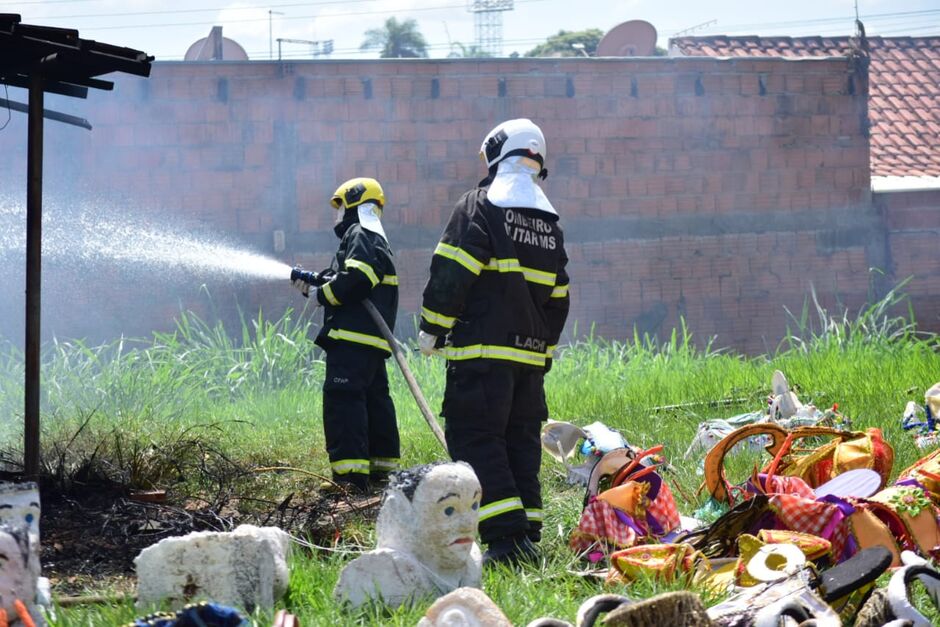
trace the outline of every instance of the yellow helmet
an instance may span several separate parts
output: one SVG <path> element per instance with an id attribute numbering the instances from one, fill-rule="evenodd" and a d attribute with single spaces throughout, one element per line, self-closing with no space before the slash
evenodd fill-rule
<path id="1" fill-rule="evenodd" d="M 351 179 L 341 184 L 334 193 L 331 199 L 331 204 L 336 210 L 354 208 L 366 202 L 374 202 L 380 209 L 384 207 L 385 199 L 383 189 L 376 179 L 360 177 Z"/>

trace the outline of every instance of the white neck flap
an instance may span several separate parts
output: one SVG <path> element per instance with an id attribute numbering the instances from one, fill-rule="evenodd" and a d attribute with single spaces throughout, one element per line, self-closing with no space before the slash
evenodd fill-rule
<path id="1" fill-rule="evenodd" d="M 556 211 L 536 181 L 539 170 L 531 165 L 532 161 L 520 156 L 512 156 L 499 163 L 497 173 L 489 187 L 487 197 L 492 204 L 504 208 L 533 208 L 557 216 Z"/>
<path id="2" fill-rule="evenodd" d="M 360 224 L 363 228 L 379 235 L 388 242 L 388 239 L 380 220 L 380 211 L 375 203 L 364 203 L 358 206 L 358 215 Z"/>

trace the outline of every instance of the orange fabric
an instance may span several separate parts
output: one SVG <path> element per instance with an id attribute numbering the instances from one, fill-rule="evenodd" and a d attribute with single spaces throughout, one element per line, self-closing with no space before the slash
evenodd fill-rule
<path id="1" fill-rule="evenodd" d="M 896 543 L 896 539 L 886 524 L 875 515 L 870 509 L 859 508 L 847 519 L 860 550 L 874 546 L 881 545 L 888 549 L 892 555 L 891 568 L 901 566 L 900 553 Z"/>
<path id="2" fill-rule="evenodd" d="M 814 488 L 851 469 L 874 469 L 881 477 L 881 487 L 885 485 L 893 467 L 894 454 L 893 449 L 884 439 L 880 428 L 870 428 L 864 432 L 852 432 L 823 427 L 799 427 L 790 433 L 773 461 L 765 467 L 765 472 L 800 477 Z M 796 442 L 806 437 L 828 436 L 834 439 L 807 453 L 798 455 L 793 450 Z"/>
<path id="3" fill-rule="evenodd" d="M 821 537 L 806 533 L 784 530 L 761 529 L 758 533 L 758 538 L 767 544 L 783 544 L 787 543 L 796 545 L 811 562 L 829 554 L 831 550 L 831 542 Z"/>
<path id="4" fill-rule="evenodd" d="M 707 559 L 689 544 L 654 544 L 632 547 L 613 553 L 610 557 L 611 569 L 608 574 L 608 581 L 630 582 L 638 578 L 649 576 L 668 582 L 674 581 L 677 576 L 692 573 L 699 561 L 704 560 L 707 564 Z"/>
<path id="5" fill-rule="evenodd" d="M 938 449 L 923 457 L 912 465 L 904 470 L 900 473 L 899 480 L 909 478 L 914 479 L 924 486 L 932 499 L 936 502 L 940 502 L 940 449 Z"/>
<path id="6" fill-rule="evenodd" d="M 643 482 L 628 481 L 623 484 L 600 493 L 597 498 L 625 512 L 634 518 L 645 519 L 648 503 L 647 495 L 650 488 L 650 484 Z"/>
<path id="7" fill-rule="evenodd" d="M 916 513 L 904 507 L 905 501 L 914 500 L 909 498 L 911 494 L 922 495 L 920 488 L 915 486 L 891 486 L 870 497 L 869 501 L 883 506 L 876 509 L 876 515 L 882 513 L 881 519 L 889 518 L 886 524 L 892 519 L 896 519 L 903 527 L 903 532 L 895 534 L 904 547 L 914 551 L 925 557 L 933 557 L 940 546 L 940 526 L 938 526 L 938 517 L 940 510 L 929 501 L 924 502 L 925 506 Z M 883 513 L 886 508 L 890 513 L 887 517 Z"/>

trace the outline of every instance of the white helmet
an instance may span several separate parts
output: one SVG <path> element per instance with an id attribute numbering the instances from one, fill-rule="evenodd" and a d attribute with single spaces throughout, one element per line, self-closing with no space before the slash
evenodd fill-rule
<path id="1" fill-rule="evenodd" d="M 522 156 L 534 159 L 544 169 L 544 162 L 546 154 L 546 144 L 544 136 L 540 128 L 529 119 L 521 118 L 506 121 L 498 125 L 486 135 L 480 149 L 480 157 L 491 171 L 499 162 L 510 156 Z"/>

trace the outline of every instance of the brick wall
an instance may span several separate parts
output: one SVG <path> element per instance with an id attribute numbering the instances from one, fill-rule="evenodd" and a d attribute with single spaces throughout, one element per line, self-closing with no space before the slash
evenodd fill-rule
<path id="1" fill-rule="evenodd" d="M 661 58 L 628 60 L 580 59 L 333 61 L 283 63 L 156 63 L 151 79 L 118 78 L 114 93 L 94 94 L 86 101 L 51 99 L 51 106 L 87 117 L 96 126 L 92 133 L 47 122 L 46 199 L 95 198 L 105 207 L 132 207 L 137 214 L 191 223 L 195 228 L 222 232 L 263 251 L 272 252 L 274 230 L 286 232 L 285 261 L 316 267 L 336 245 L 327 199 L 339 181 L 358 175 L 380 178 L 389 199 L 385 221 L 402 277 L 402 315 L 408 319 L 417 309 L 431 251 L 456 199 L 485 174 L 476 156 L 482 136 L 500 119 L 530 116 L 547 135 L 550 175 L 544 186 L 563 219 L 571 262 L 573 310 L 569 327 L 624 339 L 636 326 L 643 331 L 669 331 L 683 316 L 698 338 L 718 335 L 718 344 L 754 352 L 774 347 L 786 328 L 785 306 L 798 310 L 813 284 L 826 303 L 860 304 L 868 292 L 867 268 L 885 263 L 885 227 L 870 200 L 864 94 L 857 93 L 853 66 L 845 59 L 808 60 Z M 105 331 L 138 333 L 166 326 L 179 305 L 207 310 L 198 283 L 168 284 L 148 279 L 145 288 L 127 268 L 111 268 L 105 282 L 100 274 L 72 276 L 66 269 L 46 278 L 46 328 L 63 336 Z M 299 300 L 285 285 L 241 282 L 212 287 L 216 311 L 233 312 L 232 297 L 249 312 L 262 304 L 272 316 Z M 19 135 L 0 134 L 0 182 L 15 194 L 25 195 L 25 122 Z M 7 289 L 9 304 L 22 296 Z"/>
<path id="2" fill-rule="evenodd" d="M 890 257 L 887 267 L 890 280 L 894 282 L 910 279 L 905 291 L 910 295 L 916 318 L 920 327 L 926 330 L 940 331 L 940 228 L 940 190 L 877 193 L 874 197 L 875 206 L 882 214 L 888 230 L 888 249 Z"/>

